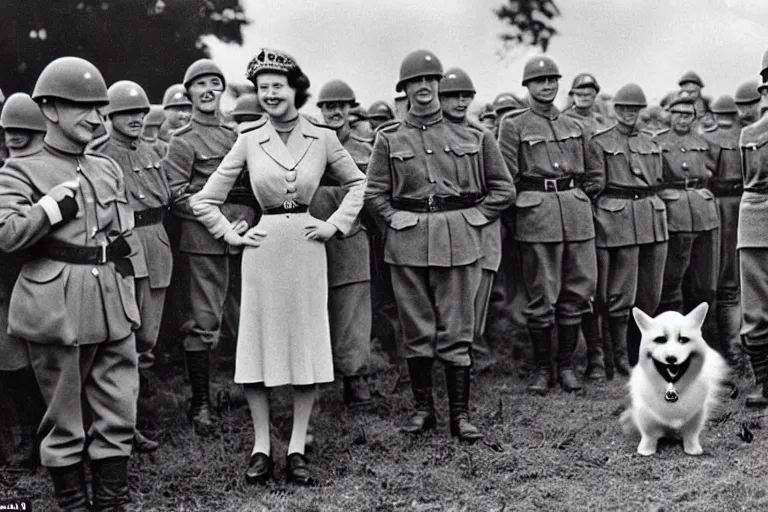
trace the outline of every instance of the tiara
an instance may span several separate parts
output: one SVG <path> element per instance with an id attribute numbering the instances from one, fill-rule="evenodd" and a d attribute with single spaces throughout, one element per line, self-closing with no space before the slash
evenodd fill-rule
<path id="1" fill-rule="evenodd" d="M 287 73 L 299 67 L 293 58 L 287 53 L 272 49 L 262 48 L 259 52 L 250 62 L 247 68 L 246 77 L 250 80 L 254 80 L 258 74 L 269 72 Z"/>

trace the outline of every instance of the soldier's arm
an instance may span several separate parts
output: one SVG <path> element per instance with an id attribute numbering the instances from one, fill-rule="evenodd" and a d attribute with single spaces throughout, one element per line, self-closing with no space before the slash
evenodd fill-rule
<path id="1" fill-rule="evenodd" d="M 388 224 L 396 211 L 391 205 L 392 186 L 389 153 L 389 144 L 387 138 L 383 136 L 381 130 L 377 135 L 374 145 L 372 154 L 369 162 L 367 175 L 368 177 L 367 185 L 364 196 L 366 207 L 385 220 Z"/>
<path id="2" fill-rule="evenodd" d="M 510 173 L 506 166 L 498 145 L 491 135 L 483 132 L 482 141 L 482 147 L 483 167 L 485 171 L 486 197 L 477 207 L 485 217 L 492 219 L 496 218 L 516 200 L 516 190 Z"/>
<path id="3" fill-rule="evenodd" d="M 207 180 L 202 190 L 189 197 L 189 207 L 197 218 L 212 234 L 216 238 L 220 238 L 233 227 L 231 222 L 222 214 L 220 207 L 225 201 L 229 193 L 246 165 L 247 141 L 244 135 L 240 135 L 231 149 L 224 158 L 218 167 Z"/>
<path id="4" fill-rule="evenodd" d="M 188 203 L 190 195 L 188 188 L 194 163 L 194 149 L 185 141 L 178 137 L 173 137 L 169 145 L 167 153 L 163 162 L 163 168 L 168 180 L 171 193 L 171 203 L 174 209 L 180 212 L 191 216 L 193 213 Z"/>
<path id="5" fill-rule="evenodd" d="M 713 175 L 717 174 L 719 157 L 720 157 L 721 147 L 718 143 L 713 140 L 704 139 L 708 144 L 709 148 L 707 152 L 707 157 L 705 162 L 705 166 L 708 171 Z"/>
<path id="6" fill-rule="evenodd" d="M 582 143 L 584 148 L 584 158 L 585 174 L 581 187 L 588 196 L 594 200 L 605 187 L 605 178 L 604 162 L 600 161 L 600 152 L 598 147 L 592 143 L 589 139 L 588 131 L 583 131 Z"/>
<path id="7" fill-rule="evenodd" d="M 516 179 L 519 173 L 519 160 L 520 138 L 516 128 L 512 120 L 503 118 L 499 128 L 498 144 L 505 164 L 512 178 Z"/>
<path id="8" fill-rule="evenodd" d="M 593 138 L 591 138 L 588 144 L 595 160 L 595 165 L 598 166 L 602 173 L 603 179 L 603 185 L 600 190 L 592 197 L 593 201 L 595 198 L 604 187 L 607 180 L 607 177 L 605 173 L 606 166 L 605 161 L 605 156 L 602 145 L 598 141 Z"/>
<path id="9" fill-rule="evenodd" d="M 338 208 L 326 221 L 334 226 L 344 235 L 349 234 L 363 205 L 363 197 L 365 189 L 366 177 L 359 169 L 350 155 L 343 147 L 335 135 L 328 135 L 326 139 L 326 153 L 328 157 L 328 165 L 326 171 L 332 178 L 342 186 L 345 191 L 345 195 Z"/>

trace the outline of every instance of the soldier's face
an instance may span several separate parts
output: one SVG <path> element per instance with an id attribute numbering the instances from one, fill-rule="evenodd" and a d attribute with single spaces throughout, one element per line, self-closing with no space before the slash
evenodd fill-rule
<path id="1" fill-rule="evenodd" d="M 172 129 L 176 129 L 186 125 L 190 121 L 191 117 L 192 107 L 184 106 L 173 106 L 165 109 L 165 114 L 169 125 Z"/>
<path id="2" fill-rule="evenodd" d="M 495 129 L 495 118 L 489 116 L 484 118 L 481 121 L 482 124 L 487 130 L 492 131 Z"/>
<path id="3" fill-rule="evenodd" d="M 615 105 L 614 108 L 618 122 L 623 125 L 632 128 L 636 125 L 642 107 L 638 106 L 624 105 Z"/>
<path id="4" fill-rule="evenodd" d="M 427 76 L 411 80 L 405 83 L 405 91 L 406 95 L 413 105 L 418 105 L 427 106 L 437 98 L 439 80 L 435 77 Z"/>
<path id="5" fill-rule="evenodd" d="M 542 103 L 552 103 L 557 95 L 559 87 L 558 77 L 548 76 L 538 78 L 528 81 L 526 85 L 528 89 L 530 96 L 534 99 Z"/>
<path id="6" fill-rule="evenodd" d="M 466 118 L 467 110 L 474 98 L 474 94 L 461 92 L 463 93 L 451 94 L 445 94 L 440 97 L 440 101 L 444 114 L 454 118 L 461 119 Z"/>
<path id="7" fill-rule="evenodd" d="M 224 85 L 222 79 L 216 75 L 204 75 L 194 80 L 190 85 L 188 89 L 188 94 L 195 110 L 205 113 L 213 113 L 217 111 L 219 107 L 220 99 L 224 89 Z"/>
<path id="8" fill-rule="evenodd" d="M 7 148 L 13 150 L 22 150 L 27 147 L 32 139 L 33 131 L 22 129 L 9 128 L 5 130 L 4 137 Z"/>
<path id="9" fill-rule="evenodd" d="M 68 139 L 78 145 L 84 146 L 91 142 L 98 127 L 101 126 L 101 119 L 97 110 L 97 106 L 93 104 L 78 103 L 59 100 L 55 100 L 52 106 L 52 112 L 44 105 L 43 113 L 47 112 L 51 115 L 46 115 L 50 120 L 53 115 L 56 129 L 64 138 Z"/>
<path id="10" fill-rule="evenodd" d="M 287 75 L 276 73 L 265 73 L 257 76 L 256 89 L 259 102 L 266 112 L 270 117 L 280 119 L 295 110 L 295 105 L 296 91 L 288 85 Z"/>
<path id="11" fill-rule="evenodd" d="M 675 105 L 670 112 L 670 122 L 673 129 L 678 132 L 688 132 L 695 118 L 695 112 L 692 105 Z"/>
<path id="12" fill-rule="evenodd" d="M 681 85 L 681 92 L 686 95 L 689 96 L 695 100 L 698 100 L 700 96 L 701 87 L 697 84 L 690 82 Z"/>
<path id="13" fill-rule="evenodd" d="M 592 108 L 595 102 L 596 96 L 596 91 L 590 87 L 588 88 L 574 89 L 572 93 L 573 100 L 576 107 L 585 109 Z"/>
<path id="14" fill-rule="evenodd" d="M 141 110 L 131 110 L 133 111 L 120 112 L 110 116 L 112 129 L 125 136 L 132 139 L 138 138 L 141 134 L 143 126 L 143 122 L 145 115 L 145 111 Z"/>
<path id="15" fill-rule="evenodd" d="M 326 102 L 321 104 L 320 108 L 325 122 L 327 125 L 334 129 L 339 129 L 347 123 L 350 109 L 352 104 L 348 102 Z"/>
<path id="16" fill-rule="evenodd" d="M 750 124 L 754 122 L 759 118 L 760 112 L 760 101 L 747 104 L 737 104 L 737 108 L 739 119 L 744 123 Z"/>

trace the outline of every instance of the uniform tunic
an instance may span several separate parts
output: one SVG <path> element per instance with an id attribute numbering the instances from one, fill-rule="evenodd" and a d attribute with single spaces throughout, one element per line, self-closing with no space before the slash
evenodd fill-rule
<path id="1" fill-rule="evenodd" d="M 127 456 L 131 453 L 136 411 L 135 399 L 138 388 L 137 358 L 133 333 L 140 321 L 134 295 L 134 280 L 124 260 L 118 266 L 112 261 L 102 264 L 73 264 L 41 256 L 29 259 L 23 266 L 11 297 L 9 317 L 9 332 L 28 341 L 32 366 L 48 408 L 38 431 L 41 438 L 41 459 L 44 466 L 65 466 L 84 460 L 86 449 L 90 460 Z M 46 144 L 40 152 L 27 157 L 8 160 L 0 177 L 0 250 L 17 251 L 56 242 L 91 247 L 105 247 L 120 236 L 129 237 L 133 224 L 133 214 L 128 202 L 121 171 L 110 158 L 95 155 L 66 153 Z M 76 178 L 80 183 L 75 195 L 78 211 L 75 218 L 52 225 L 39 200 L 56 185 Z M 87 442 L 83 416 L 91 419 Z"/>
<path id="2" fill-rule="evenodd" d="M 115 160 L 123 171 L 129 202 L 135 213 L 138 224 L 142 224 L 142 214 L 147 215 L 152 211 L 156 218 L 152 223 L 135 227 L 134 232 L 142 247 L 134 261 L 136 295 L 141 317 L 142 327 L 136 332 L 137 348 L 140 353 L 152 349 L 157 341 L 163 310 L 165 291 L 170 283 L 173 262 L 168 236 L 162 223 L 164 214 L 170 204 L 170 191 L 166 175 L 162 168 L 162 159 L 165 155 L 162 146 L 154 145 L 142 139 L 129 139 L 114 130 L 110 137 L 100 145 L 91 149 Z"/>
<path id="3" fill-rule="evenodd" d="M 579 325 L 583 313 L 591 311 L 590 301 L 596 292 L 597 266 L 594 242 L 595 234 L 590 197 L 596 195 L 603 188 L 604 178 L 597 157 L 586 139 L 583 128 L 571 118 L 564 116 L 553 106 L 544 107 L 538 105 L 518 115 L 507 115 L 501 121 L 499 144 L 509 171 L 517 182 L 553 180 L 559 179 L 571 183 L 571 188 L 545 191 L 533 190 L 521 190 L 515 203 L 515 240 L 520 242 L 523 276 L 529 298 L 526 314 L 529 326 L 539 328 L 551 327 L 555 322 L 565 325 Z"/>
<path id="4" fill-rule="evenodd" d="M 474 300 L 480 276 L 480 261 L 483 256 L 482 231 L 514 200 L 515 190 L 496 143 L 483 130 L 443 120 L 440 109 L 424 117 L 409 113 L 405 120 L 382 129 L 378 132 L 368 172 L 369 180 L 366 196 L 367 204 L 388 224 L 384 260 L 391 265 L 392 279 L 406 350 L 406 357 L 436 357 L 453 365 L 466 366 L 470 364 L 468 349 L 474 337 Z M 476 205 L 453 210 L 418 212 L 396 207 L 413 200 L 432 204 L 442 198 L 475 198 Z"/>
<path id="5" fill-rule="evenodd" d="M 715 164 L 716 147 L 692 131 L 686 134 L 678 134 L 673 130 L 664 130 L 654 138 L 661 148 L 668 165 L 667 174 L 659 194 L 667 205 L 668 228 L 670 235 L 660 310 L 688 311 L 703 301 L 710 303 L 714 300 L 717 282 L 719 259 L 719 219 L 714 195 L 705 185 L 712 175 Z"/>
<path id="6" fill-rule="evenodd" d="M 263 214 L 258 226 L 268 233 L 260 248 L 246 247 L 243 253 L 243 310 L 249 313 L 240 317 L 235 374 L 235 383 L 264 383 L 268 386 L 301 385 L 332 381 L 334 377 L 327 308 L 327 278 L 325 245 L 304 237 L 305 226 L 314 220 L 308 213 Z M 361 207 L 365 178 L 332 131 L 316 126 L 302 116 L 285 144 L 267 119 L 244 124 L 234 146 L 201 191 L 189 200 L 201 222 L 218 241 L 232 226 L 220 208 L 246 164 L 254 194 L 265 211 L 287 204 L 308 205 L 326 172 L 347 191 L 339 207 L 327 220 L 343 235 L 349 234 Z"/>

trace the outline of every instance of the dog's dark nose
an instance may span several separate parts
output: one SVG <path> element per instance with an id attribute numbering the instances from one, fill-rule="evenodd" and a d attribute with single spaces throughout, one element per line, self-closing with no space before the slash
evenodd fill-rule
<path id="1" fill-rule="evenodd" d="M 671 355 L 666 357 L 666 362 L 669 364 L 676 364 L 677 360 L 677 359 L 675 356 Z"/>

